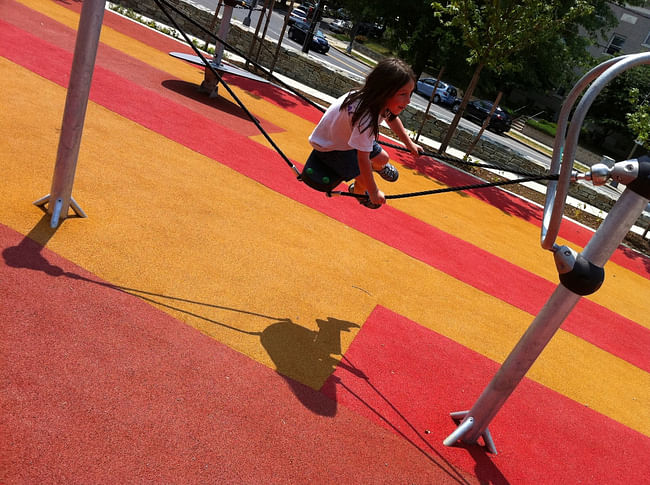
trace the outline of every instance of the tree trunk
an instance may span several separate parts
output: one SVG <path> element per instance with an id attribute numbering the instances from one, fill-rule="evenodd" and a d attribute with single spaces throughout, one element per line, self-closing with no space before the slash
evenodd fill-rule
<path id="1" fill-rule="evenodd" d="M 463 112 L 469 101 L 476 86 L 477 86 L 480 76 L 480 74 L 485 64 L 483 63 L 479 63 L 476 68 L 470 83 L 467 88 L 461 103 L 454 118 L 451 123 L 439 149 L 439 154 L 445 154 L 445 153 L 450 141 L 454 134 L 458 125 Z"/>
<path id="2" fill-rule="evenodd" d="M 350 36 L 350 40 L 349 44 L 346 49 L 346 54 L 351 54 L 353 46 L 354 40 L 358 31 L 360 22 L 359 21 L 355 21 L 349 35 Z"/>

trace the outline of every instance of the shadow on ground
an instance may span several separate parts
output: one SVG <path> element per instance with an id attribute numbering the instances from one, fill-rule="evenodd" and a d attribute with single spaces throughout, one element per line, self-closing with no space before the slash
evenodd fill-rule
<path id="1" fill-rule="evenodd" d="M 89 283 L 129 294 L 157 306 L 175 311 L 222 327 L 232 331 L 259 337 L 262 345 L 275 365 L 277 371 L 285 380 L 296 396 L 307 408 L 320 415 L 335 416 L 337 403 L 317 391 L 339 365 L 363 377 L 356 369 L 350 368 L 339 361 L 342 354 L 341 333 L 360 328 L 358 324 L 330 317 L 316 320 L 318 330 L 311 330 L 295 323 L 291 319 L 267 315 L 217 304 L 121 286 L 64 270 L 59 266 L 51 264 L 42 253 L 43 248 L 57 231 L 49 226 L 49 215 L 45 214 L 37 224 L 17 246 L 4 248 L 2 256 L 7 266 L 41 272 L 56 278 L 62 277 Z M 261 332 L 251 332 L 201 314 L 201 309 L 216 309 L 274 321 Z M 198 310 L 187 311 L 187 304 L 195 306 Z"/>

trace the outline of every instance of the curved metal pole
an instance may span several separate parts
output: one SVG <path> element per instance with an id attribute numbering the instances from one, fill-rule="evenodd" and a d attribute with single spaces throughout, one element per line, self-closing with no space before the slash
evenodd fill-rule
<path id="1" fill-rule="evenodd" d="M 483 392 L 470 411 L 451 414 L 464 417 L 458 429 L 445 440 L 444 444 L 449 446 L 459 439 L 474 444 L 482 435 L 490 449 L 496 451 L 487 428 L 491 421 L 520 382 L 582 296 L 592 293 L 598 289 L 604 278 L 603 267 L 649 202 L 647 185 L 640 190 L 641 183 L 624 191 L 585 248 L 581 255 L 577 255 L 585 264 L 579 264 L 573 281 L 565 275 L 573 272 L 574 266 L 562 268 L 574 256 L 569 248 L 557 248 L 555 254 L 561 282 Z M 602 73 L 586 92 L 575 111 L 567 136 L 566 149 L 563 155 L 560 177 L 561 199 L 556 199 L 553 210 L 553 220 L 561 219 L 579 133 L 587 111 L 595 98 L 609 81 L 624 71 L 641 64 L 650 64 L 650 53 L 627 56 L 615 63 L 608 63 L 604 72 L 599 69 L 594 71 Z M 648 161 L 621 161 L 622 168 L 634 169 L 624 178 L 632 183 L 637 184 L 637 175 L 647 184 Z M 605 182 L 611 173 L 604 175 L 594 166 L 590 175 L 592 181 Z M 561 148 L 562 133 L 558 132 L 555 144 Z M 574 95 L 590 76 L 585 76 L 578 87 L 572 91 Z M 583 286 L 583 279 L 589 279 L 590 285 Z M 556 248 L 554 240 L 558 233 L 554 233 L 551 243 Z"/>
<path id="2" fill-rule="evenodd" d="M 558 120 L 551 161 L 550 172 L 554 174 L 559 172 L 561 161 L 562 163 L 568 121 L 572 108 L 582 92 L 599 76 L 609 67 L 628 57 L 624 56 L 605 61 L 591 70 L 582 77 L 571 90 L 562 106 Z M 548 250 L 553 250 L 561 221 L 561 216 L 554 216 L 558 213 L 563 214 L 565 193 L 564 197 L 557 197 L 558 181 L 549 181 L 547 188 L 541 232 L 541 247 Z M 559 200 L 562 199 L 562 206 L 559 210 L 555 205 L 560 205 Z"/>
<path id="3" fill-rule="evenodd" d="M 568 131 L 558 183 L 558 193 L 553 208 L 554 217 L 557 221 L 558 230 L 561 221 L 572 172 L 573 162 L 582 125 L 587 112 L 596 97 L 609 82 L 623 72 L 633 67 L 643 64 L 650 64 L 650 53 L 642 53 L 627 56 L 607 68 L 605 72 L 596 79 L 582 98 L 575 111 Z"/>

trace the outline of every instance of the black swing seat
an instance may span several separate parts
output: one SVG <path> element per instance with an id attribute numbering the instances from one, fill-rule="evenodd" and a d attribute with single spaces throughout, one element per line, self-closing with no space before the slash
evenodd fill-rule
<path id="1" fill-rule="evenodd" d="M 313 150 L 306 162 L 302 172 L 298 178 L 310 187 L 318 191 L 329 193 L 341 183 L 344 179 L 330 168 L 321 162 Z"/>

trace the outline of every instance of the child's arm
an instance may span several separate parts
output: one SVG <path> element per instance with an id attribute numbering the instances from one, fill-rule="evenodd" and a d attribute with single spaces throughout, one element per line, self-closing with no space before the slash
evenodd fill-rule
<path id="1" fill-rule="evenodd" d="M 408 135 L 399 117 L 395 116 L 392 120 L 387 119 L 386 121 L 391 129 L 406 146 L 411 153 L 416 157 L 425 150 L 422 147 L 413 142 Z"/>
<path id="2" fill-rule="evenodd" d="M 377 204 L 385 204 L 385 197 L 382 191 L 379 190 L 374 179 L 371 160 L 369 159 L 370 152 L 357 151 L 357 155 L 360 174 L 357 179 L 365 189 L 372 203 Z"/>

